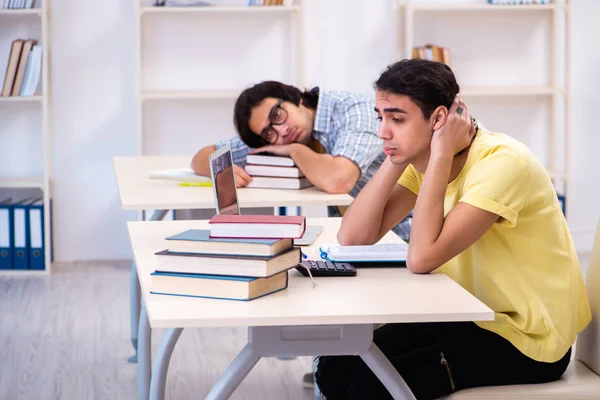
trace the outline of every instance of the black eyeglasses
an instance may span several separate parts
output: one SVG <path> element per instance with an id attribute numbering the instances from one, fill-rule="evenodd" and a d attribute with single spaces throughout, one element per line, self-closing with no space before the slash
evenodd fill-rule
<path id="1" fill-rule="evenodd" d="M 285 101 L 283 99 L 279 99 L 275 105 L 272 108 L 269 114 L 269 125 L 262 130 L 260 134 L 261 139 L 267 144 L 275 144 L 277 141 L 279 136 L 277 131 L 272 126 L 281 125 L 287 120 L 288 115 L 287 111 L 280 105 Z"/>

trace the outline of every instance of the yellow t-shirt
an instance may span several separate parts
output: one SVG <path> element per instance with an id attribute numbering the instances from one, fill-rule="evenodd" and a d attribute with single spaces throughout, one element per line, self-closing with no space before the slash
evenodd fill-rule
<path id="1" fill-rule="evenodd" d="M 560 359 L 574 342 L 577 334 L 591 321 L 591 313 L 575 248 L 552 183 L 545 168 L 523 144 L 504 134 L 480 131 L 470 149 L 465 166 L 456 179 L 449 183 L 445 196 L 444 216 L 460 201 L 496 214 L 501 217 L 484 235 L 471 246 L 436 270 L 447 275 L 495 311 L 495 321 L 477 322 L 480 327 L 495 332 L 508 340 L 525 355 L 537 361 L 554 362 Z M 417 194 L 424 176 L 410 165 L 397 182 Z"/>

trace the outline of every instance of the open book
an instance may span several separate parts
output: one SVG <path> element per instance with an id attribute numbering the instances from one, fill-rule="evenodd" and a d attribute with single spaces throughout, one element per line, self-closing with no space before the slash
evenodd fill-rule
<path id="1" fill-rule="evenodd" d="M 395 243 L 393 244 L 378 244 L 372 245 L 344 246 L 337 244 L 322 244 L 319 248 L 322 259 L 338 262 L 351 262 L 355 261 L 360 262 L 368 261 L 373 262 L 405 262 L 408 251 L 408 244 L 404 243 Z"/>
<path id="2" fill-rule="evenodd" d="M 191 168 L 179 168 L 177 169 L 170 169 L 154 171 L 150 172 L 150 178 L 157 179 L 170 180 L 182 182 L 211 182 L 211 178 L 209 177 L 197 175 Z"/>

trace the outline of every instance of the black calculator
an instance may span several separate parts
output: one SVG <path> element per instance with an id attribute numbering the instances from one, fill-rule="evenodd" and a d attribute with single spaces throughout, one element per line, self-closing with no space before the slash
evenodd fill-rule
<path id="1" fill-rule="evenodd" d="M 347 262 L 336 262 L 320 260 L 305 260 L 301 263 L 306 266 L 310 271 L 313 277 L 328 276 L 356 276 L 357 273 L 355 267 L 351 264 Z M 299 264 L 296 268 L 301 274 L 308 277 L 309 275 L 307 269 Z"/>

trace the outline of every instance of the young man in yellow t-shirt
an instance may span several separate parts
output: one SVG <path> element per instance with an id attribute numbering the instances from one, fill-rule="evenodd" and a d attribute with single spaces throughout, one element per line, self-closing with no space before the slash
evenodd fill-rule
<path id="1" fill-rule="evenodd" d="M 450 68 L 440 63 L 416 59 L 400 61 L 388 67 L 376 82 L 376 111 L 382 122 L 377 136 L 384 140 L 385 161 L 346 212 L 337 238 L 342 245 L 374 244 L 414 208 L 411 237 L 407 266 L 414 273 L 445 273 L 496 312 L 495 321 L 470 323 L 388 324 L 374 331 L 374 342 L 390 360 L 418 399 L 434 399 L 463 388 L 493 385 L 539 383 L 557 380 L 566 369 L 575 337 L 592 319 L 574 246 L 551 181 L 545 168 L 523 144 L 507 135 L 478 129 L 459 96 L 459 87 Z M 320 357 L 316 376 L 318 385 L 328 400 L 390 398 L 384 387 L 359 357 L 351 356 Z"/>

